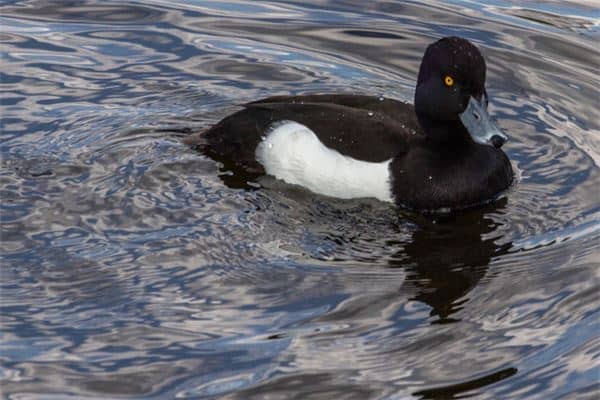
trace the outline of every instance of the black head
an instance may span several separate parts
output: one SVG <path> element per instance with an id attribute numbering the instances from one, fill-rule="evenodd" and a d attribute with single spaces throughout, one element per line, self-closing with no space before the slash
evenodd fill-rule
<path id="1" fill-rule="evenodd" d="M 488 144 L 498 148 L 506 141 L 506 137 L 492 124 L 487 113 L 487 94 L 485 89 L 486 69 L 485 61 L 477 47 L 464 38 L 448 37 L 439 40 L 428 47 L 423 57 L 419 72 L 415 96 L 415 109 L 419 122 L 427 135 L 436 142 L 449 143 L 471 140 L 483 144 Z"/>

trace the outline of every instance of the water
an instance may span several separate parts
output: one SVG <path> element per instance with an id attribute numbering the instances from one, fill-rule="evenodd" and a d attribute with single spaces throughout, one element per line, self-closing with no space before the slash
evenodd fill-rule
<path id="1" fill-rule="evenodd" d="M 1 180 L 2 218 L 0 380 L 4 399 L 133 398 L 326 399 L 498 398 L 558 399 L 597 398 L 600 391 L 599 280 L 600 240 L 600 138 L 598 89 L 600 16 L 596 3 L 536 1 L 521 9 L 512 1 L 444 3 L 376 1 L 174 1 L 115 2 L 109 1 L 5 1 L 0 9 L 2 33 Z M 235 105 L 270 95 L 352 91 L 412 101 L 417 69 L 425 46 L 438 37 L 454 33 L 475 41 L 487 57 L 491 114 L 511 138 L 504 148 L 522 175 L 517 186 L 495 205 L 454 215 L 416 215 L 373 200 L 345 201 L 320 197 L 266 178 L 252 184 L 183 144 L 181 139 L 237 109 Z"/>

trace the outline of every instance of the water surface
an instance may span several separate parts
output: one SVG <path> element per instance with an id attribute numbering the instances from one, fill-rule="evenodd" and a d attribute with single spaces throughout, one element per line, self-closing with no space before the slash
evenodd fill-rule
<path id="1" fill-rule="evenodd" d="M 600 395 L 600 343 L 598 265 L 600 261 L 600 137 L 598 88 L 600 16 L 595 3 L 536 1 L 523 8 L 517 2 L 333 1 L 31 1 L 5 1 L 0 8 L 2 49 L 1 87 L 1 302 L 0 383 L 4 399 L 90 398 L 368 399 L 459 398 L 593 399 Z M 357 92 L 411 101 L 420 58 L 427 44 L 444 35 L 462 35 L 479 45 L 487 60 L 491 114 L 511 138 L 504 148 L 521 175 L 518 185 L 496 204 L 454 215 L 417 215 L 374 200 L 343 201 L 318 196 L 267 178 L 255 189 L 224 166 L 182 144 L 182 139 L 238 109 L 237 104 L 276 94 Z"/>

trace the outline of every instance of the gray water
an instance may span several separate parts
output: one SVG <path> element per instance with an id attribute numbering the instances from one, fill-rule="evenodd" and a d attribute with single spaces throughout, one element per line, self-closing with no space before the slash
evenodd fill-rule
<path id="1" fill-rule="evenodd" d="M 4 1 L 0 9 L 1 45 L 1 298 L 0 385 L 4 399 L 181 398 L 274 399 L 445 399 L 471 396 L 478 399 L 591 399 L 600 396 L 599 242 L 600 236 L 599 14 L 598 3 L 535 1 L 520 9 L 517 2 L 333 1 L 37 1 Z M 218 121 L 245 102 L 277 94 L 356 92 L 412 101 L 417 70 L 425 47 L 440 36 L 460 35 L 478 44 L 487 59 L 490 112 L 511 140 L 503 147 L 521 174 L 518 184 L 497 204 L 452 215 L 419 215 L 373 200 L 344 201 L 318 196 L 267 178 L 254 183 L 183 144 L 181 139 Z"/>

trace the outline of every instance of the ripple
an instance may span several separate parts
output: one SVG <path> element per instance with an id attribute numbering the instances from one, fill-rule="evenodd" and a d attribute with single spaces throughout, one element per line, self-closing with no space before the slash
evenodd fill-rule
<path id="1" fill-rule="evenodd" d="M 368 4 L 348 2 L 149 1 L 126 4 L 88 0 L 45 3 L 33 0 L 2 5 L 3 47 L 0 236 L 2 323 L 0 384 L 9 398 L 199 397 L 248 399 L 269 397 L 424 398 L 471 396 L 482 398 L 594 397 L 598 354 L 597 268 L 599 231 L 600 131 L 597 119 L 597 50 L 593 39 L 597 24 L 588 4 L 560 3 L 514 7 L 509 1 L 490 4 L 456 1 L 435 4 L 374 1 Z M 322 197 L 267 177 L 255 180 L 185 146 L 183 138 L 202 131 L 249 100 L 273 95 L 318 92 L 356 92 L 410 100 L 423 48 L 434 38 L 455 33 L 475 41 L 487 57 L 491 114 L 511 138 L 504 148 L 522 176 L 516 186 L 494 204 L 453 214 L 419 215 L 372 200 L 339 200 Z"/>
<path id="2" fill-rule="evenodd" d="M 21 4 L 17 7 L 3 7 L 3 15 L 24 19 L 70 23 L 99 24 L 131 24 L 133 20 L 139 23 L 146 23 L 159 21 L 165 12 L 150 7 L 136 4 L 124 5 L 116 3 L 112 4 L 78 1 L 61 1 L 55 2 L 51 5 L 35 0 L 29 0 Z"/>

